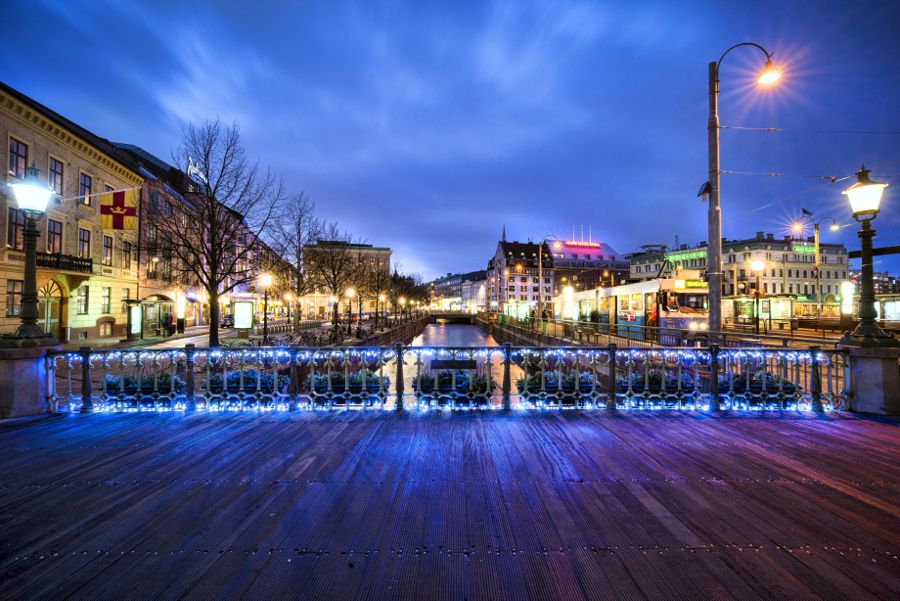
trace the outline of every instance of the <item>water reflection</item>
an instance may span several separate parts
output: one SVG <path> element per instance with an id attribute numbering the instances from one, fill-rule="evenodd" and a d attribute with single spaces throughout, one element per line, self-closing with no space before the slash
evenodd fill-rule
<path id="1" fill-rule="evenodd" d="M 428 325 L 421 334 L 412 341 L 411 346 L 467 347 L 490 347 L 499 346 L 495 339 L 484 332 L 480 327 L 472 325 L 439 323 Z"/>

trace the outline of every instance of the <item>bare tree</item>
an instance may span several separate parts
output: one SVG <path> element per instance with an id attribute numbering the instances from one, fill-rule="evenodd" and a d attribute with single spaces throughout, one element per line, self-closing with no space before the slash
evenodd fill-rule
<path id="1" fill-rule="evenodd" d="M 183 185 L 185 203 L 178 208 L 151 206 L 143 213 L 150 231 L 145 240 L 148 250 L 170 259 L 171 268 L 177 277 L 187 275 L 205 289 L 209 299 L 210 313 L 209 345 L 216 346 L 219 342 L 219 297 L 254 280 L 263 254 L 260 235 L 270 223 L 274 210 L 284 197 L 283 184 L 272 173 L 249 160 L 241 143 L 238 125 L 225 126 L 217 120 L 189 126 L 183 131 L 181 143 L 173 155 L 176 164 L 187 176 Z"/>
<path id="2" fill-rule="evenodd" d="M 305 192 L 293 195 L 285 204 L 279 219 L 273 220 L 271 230 L 272 245 L 279 253 L 282 258 L 291 264 L 288 288 L 297 300 L 313 292 L 317 286 L 311 267 L 305 259 L 306 248 L 322 236 L 324 225 L 314 214 L 315 204 Z M 299 311 L 294 311 L 294 329 L 298 328 L 301 316 Z"/>
<path id="3" fill-rule="evenodd" d="M 360 268 L 363 264 L 359 250 L 355 246 L 351 235 L 341 230 L 334 222 L 324 227 L 316 244 L 308 246 L 305 252 L 304 260 L 315 287 L 323 290 L 340 301 L 348 288 L 359 284 L 361 272 Z M 335 329 L 339 321 L 338 302 L 334 302 L 332 320 Z"/>

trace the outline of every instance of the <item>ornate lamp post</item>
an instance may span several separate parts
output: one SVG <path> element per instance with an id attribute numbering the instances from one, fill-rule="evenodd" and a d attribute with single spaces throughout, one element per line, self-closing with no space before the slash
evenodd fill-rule
<path id="1" fill-rule="evenodd" d="M 839 342 L 843 345 L 866 347 L 898 347 L 900 343 L 894 336 L 883 331 L 877 323 L 876 318 L 872 252 L 872 240 L 876 232 L 871 226 L 871 222 L 878 214 L 883 193 L 888 184 L 870 180 L 868 171 L 863 165 L 857 175 L 857 182 L 842 192 L 847 196 L 850 203 L 854 219 L 861 223 L 861 228 L 858 233 L 861 243 L 861 267 L 859 313 L 860 320 L 855 330 L 844 334 Z"/>
<path id="2" fill-rule="evenodd" d="M 765 262 L 758 259 L 750 261 L 750 269 L 755 275 L 755 313 L 754 322 L 755 336 L 758 337 L 760 328 L 760 282 L 761 274 L 765 268 Z"/>
<path id="3" fill-rule="evenodd" d="M 700 196 L 709 195 L 708 218 L 707 268 L 709 287 L 709 325 L 714 337 L 721 329 L 722 271 L 722 246 L 720 188 L 718 96 L 719 92 L 719 70 L 722 60 L 733 50 L 739 47 L 746 46 L 757 48 L 765 55 L 766 62 L 757 80 L 760 85 L 771 85 L 780 79 L 780 73 L 772 64 L 771 55 L 766 49 L 756 43 L 745 42 L 729 47 L 717 61 L 709 63 L 708 91 L 709 97 L 708 145 L 708 180 L 701 189 Z"/>
<path id="4" fill-rule="evenodd" d="M 263 320 L 264 324 L 263 333 L 263 345 L 268 344 L 268 291 L 272 284 L 273 279 L 271 274 L 268 273 L 264 273 L 259 275 L 258 283 L 261 290 L 262 288 L 264 295 L 264 303 L 263 308 L 264 316 Z"/>
<path id="5" fill-rule="evenodd" d="M 10 184 L 19 210 L 23 212 L 25 219 L 23 234 L 23 244 L 25 257 L 21 301 L 20 325 L 14 333 L 3 337 L 2 346 L 13 347 L 29 347 L 52 346 L 59 343 L 52 334 L 45 333 L 37 324 L 39 317 L 36 278 L 36 259 L 38 231 L 37 223 L 45 214 L 47 205 L 54 193 L 41 179 L 39 169 L 33 164 L 26 171 L 26 177 L 20 183 Z"/>
<path id="6" fill-rule="evenodd" d="M 350 336 L 352 331 L 351 332 L 352 322 L 352 300 L 355 296 L 356 292 L 354 288 L 350 287 L 345 292 L 345 296 L 347 300 L 347 313 L 348 317 L 347 328 L 347 335 Z"/>

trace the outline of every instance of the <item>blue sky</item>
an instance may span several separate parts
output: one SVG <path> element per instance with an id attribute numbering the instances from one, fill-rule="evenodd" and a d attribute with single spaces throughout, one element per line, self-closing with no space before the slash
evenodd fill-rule
<path id="1" fill-rule="evenodd" d="M 721 69 L 720 113 L 722 124 L 796 129 L 900 131 L 900 2 L 463 2 L 318 2 L 32 1 L 27 4 L 2 0 L 16 24 L 3 35 L 0 72 L 6 82 L 106 138 L 134 143 L 168 159 L 185 123 L 218 117 L 239 122 L 249 154 L 282 173 L 291 191 L 306 190 L 322 213 L 371 243 L 392 246 L 404 269 L 429 276 L 484 267 L 505 223 L 511 240 L 584 230 L 625 253 L 647 244 L 705 241 L 706 207 L 695 196 L 706 176 L 707 64 L 735 42 L 752 40 L 768 47 L 785 73 L 780 86 L 762 92 L 753 84 L 762 56 L 744 47 L 729 55 Z M 877 245 L 900 244 L 900 134 L 722 131 L 722 169 L 746 172 L 783 173 L 791 176 L 723 175 L 724 234 L 730 238 L 752 236 L 757 229 L 783 234 L 802 208 L 852 224 L 842 191 L 850 182 L 828 183 L 819 176 L 847 176 L 864 162 L 890 186 L 877 222 Z M 856 248 L 855 225 L 822 237 Z M 900 272 L 900 257 L 882 259 L 875 267 Z"/>

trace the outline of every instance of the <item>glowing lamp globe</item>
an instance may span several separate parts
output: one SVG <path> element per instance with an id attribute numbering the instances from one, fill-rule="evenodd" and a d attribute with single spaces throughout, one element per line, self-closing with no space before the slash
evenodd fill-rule
<path id="1" fill-rule="evenodd" d="M 347 289 L 345 293 L 346 297 L 350 298 L 354 297 L 356 293 L 355 289 L 351 287 Z"/>
<path id="2" fill-rule="evenodd" d="M 750 269 L 755 272 L 762 272 L 765 268 L 765 262 L 759 259 L 750 261 Z"/>
<path id="3" fill-rule="evenodd" d="M 9 185 L 13 190 L 17 205 L 19 210 L 34 215 L 41 215 L 45 213 L 48 203 L 55 192 L 43 183 L 40 177 L 40 169 L 34 164 L 26 169 L 26 176 L 21 182 Z"/>
<path id="4" fill-rule="evenodd" d="M 272 274 L 264 273 L 259 276 L 259 286 L 262 288 L 267 288 L 271 286 L 273 279 Z"/>
<path id="5" fill-rule="evenodd" d="M 878 214 L 881 200 L 884 190 L 889 184 L 870 180 L 868 171 L 863 165 L 857 175 L 857 182 L 842 192 L 848 197 L 854 217 L 859 220 L 864 219 L 872 219 Z"/>
<path id="6" fill-rule="evenodd" d="M 773 84 L 779 80 L 781 76 L 780 71 L 775 67 L 770 59 L 768 59 L 758 77 L 758 83 L 762 85 L 769 85 Z"/>

